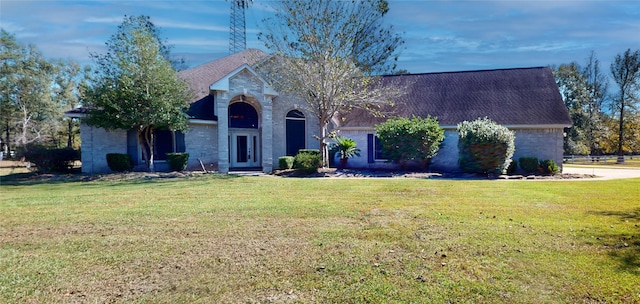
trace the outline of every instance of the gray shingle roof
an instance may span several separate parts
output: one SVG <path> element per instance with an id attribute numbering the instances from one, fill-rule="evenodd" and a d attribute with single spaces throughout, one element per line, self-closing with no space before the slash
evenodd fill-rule
<path id="1" fill-rule="evenodd" d="M 191 105 L 188 113 L 192 118 L 210 120 L 218 120 L 214 113 L 214 97 L 209 95 L 209 86 L 214 83 L 244 64 L 252 65 L 266 58 L 269 54 L 257 49 L 249 49 L 203 64 L 193 68 L 181 71 L 177 75 L 185 80 L 196 96 L 190 101 Z M 88 109 L 83 107 L 64 112 L 68 115 L 76 116 L 88 114 Z"/>
<path id="2" fill-rule="evenodd" d="M 414 115 L 424 117 L 428 115 L 437 117 L 441 126 L 454 126 L 463 121 L 469 121 L 486 116 L 500 124 L 508 126 L 553 125 L 571 126 L 571 122 L 551 70 L 545 67 L 456 72 L 382 76 L 383 85 L 402 85 L 407 87 L 407 94 L 396 100 L 396 105 L 392 110 L 394 114 L 384 118 L 374 117 L 363 110 L 357 109 L 345 114 L 342 127 L 369 127 L 384 121 L 390 116 L 410 117 Z"/>

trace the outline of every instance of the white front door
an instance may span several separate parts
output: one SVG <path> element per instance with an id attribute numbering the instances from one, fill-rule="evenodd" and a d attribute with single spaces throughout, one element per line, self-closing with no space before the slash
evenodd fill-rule
<path id="1" fill-rule="evenodd" d="M 260 149 L 258 131 L 250 132 L 233 132 L 230 136 L 230 157 L 231 167 L 241 168 L 244 167 L 260 167 Z"/>

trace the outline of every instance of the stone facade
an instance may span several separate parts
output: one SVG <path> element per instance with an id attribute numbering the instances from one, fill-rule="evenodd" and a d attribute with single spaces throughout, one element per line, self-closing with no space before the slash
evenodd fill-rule
<path id="1" fill-rule="evenodd" d="M 212 94 L 215 96 L 216 112 L 218 119 L 218 171 L 222 173 L 227 173 L 231 169 L 229 140 L 230 136 L 229 125 L 229 114 L 228 110 L 230 105 L 235 102 L 247 102 L 257 111 L 259 118 L 260 150 L 262 171 L 270 173 L 273 169 L 273 153 L 271 144 L 273 139 L 272 118 L 272 98 L 278 94 L 269 88 L 265 82 L 257 74 L 257 73 L 245 65 L 219 81 L 211 85 Z"/>

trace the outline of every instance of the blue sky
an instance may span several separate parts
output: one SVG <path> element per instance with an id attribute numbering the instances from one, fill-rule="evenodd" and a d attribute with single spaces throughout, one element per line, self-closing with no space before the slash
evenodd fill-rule
<path id="1" fill-rule="evenodd" d="M 595 51 L 604 71 L 609 71 L 609 65 L 614 56 L 630 48 L 634 50 L 640 49 L 640 0 L 611 1 L 453 1 L 412 1 L 390 0 L 390 11 L 386 19 L 406 40 L 400 55 L 398 67 L 416 73 L 556 65 L 573 61 L 583 64 L 591 50 Z M 104 53 L 104 44 L 126 15 L 148 15 L 174 47 L 173 53 L 186 59 L 190 67 L 222 57 L 229 53 L 229 2 L 216 0 L 142 1 L 98 0 L 94 1 L 0 0 L 0 27 L 15 35 L 19 42 L 35 44 L 46 57 L 69 59 L 90 65 L 89 52 Z M 247 14 L 247 47 L 265 49 L 257 38 L 260 20 L 273 13 L 269 1 L 255 0 Z"/>

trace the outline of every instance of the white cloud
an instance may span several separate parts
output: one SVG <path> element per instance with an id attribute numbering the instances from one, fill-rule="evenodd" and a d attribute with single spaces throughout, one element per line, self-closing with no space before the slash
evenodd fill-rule
<path id="1" fill-rule="evenodd" d="M 166 29 L 173 28 L 177 29 L 200 30 L 210 31 L 225 32 L 229 32 L 229 26 L 225 26 L 209 25 L 196 23 L 184 22 L 178 22 L 172 21 L 160 20 L 155 22 L 155 24 L 160 27 Z"/>
<path id="2" fill-rule="evenodd" d="M 200 48 L 207 47 L 228 47 L 229 43 L 229 39 L 211 39 L 195 38 L 190 39 L 173 39 L 169 40 L 169 43 L 176 46 L 180 46 L 181 49 L 186 47 L 196 47 Z"/>
<path id="3" fill-rule="evenodd" d="M 86 22 L 91 23 L 110 24 L 114 24 L 116 25 L 122 23 L 123 19 L 123 16 L 113 16 L 111 17 L 88 17 L 83 20 Z"/>

